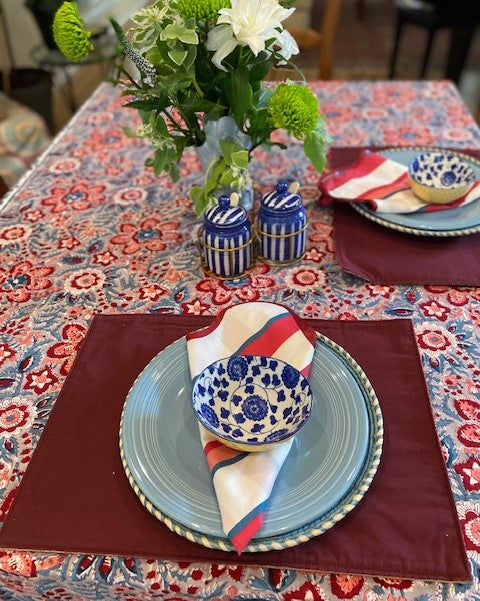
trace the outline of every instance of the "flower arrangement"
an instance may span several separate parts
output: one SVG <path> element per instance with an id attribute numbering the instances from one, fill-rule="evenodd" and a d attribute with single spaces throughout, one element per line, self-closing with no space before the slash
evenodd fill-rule
<path id="1" fill-rule="evenodd" d="M 247 168 L 252 152 L 259 146 L 287 146 L 272 139 L 272 132 L 281 129 L 303 141 L 304 152 L 317 171 L 321 172 L 325 164 L 325 145 L 327 137 L 324 116 L 320 115 L 317 99 L 305 84 L 288 81 L 275 86 L 262 86 L 262 81 L 273 66 L 291 64 L 290 58 L 298 52 L 297 43 L 281 23 L 295 10 L 289 6 L 294 0 L 158 0 L 131 16 L 131 24 L 125 33 L 116 20 L 110 19 L 122 50 L 116 83 L 122 86 L 124 94 L 129 97 L 126 105 L 138 110 L 143 122 L 132 135 L 148 139 L 153 147 L 153 156 L 147 160 L 157 175 L 167 171 L 175 181 L 179 176 L 178 163 L 186 147 L 193 146 L 207 151 L 208 160 L 203 183 L 190 190 L 196 213 L 200 214 L 217 201 L 215 193 L 218 189 L 239 190 L 251 186 Z M 54 38 L 60 50 L 72 61 L 80 60 L 94 48 L 74 2 L 65 1 L 56 13 L 53 25 Z"/>

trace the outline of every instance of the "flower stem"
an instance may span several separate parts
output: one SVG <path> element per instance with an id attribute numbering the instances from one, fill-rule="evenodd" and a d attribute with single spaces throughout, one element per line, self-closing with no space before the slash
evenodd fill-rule
<path id="1" fill-rule="evenodd" d="M 165 109 L 164 108 L 162 112 L 163 112 L 169 120 L 171 124 L 175 129 L 177 131 L 181 133 L 186 137 L 192 136 L 190 131 L 183 128 L 178 124 L 170 113 Z"/>

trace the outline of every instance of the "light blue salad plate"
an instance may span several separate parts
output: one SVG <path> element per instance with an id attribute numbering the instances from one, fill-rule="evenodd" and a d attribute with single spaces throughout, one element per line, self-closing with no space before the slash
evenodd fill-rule
<path id="1" fill-rule="evenodd" d="M 465 206 L 456 208 L 423 213 L 400 214 L 394 213 L 385 213 L 373 211 L 364 203 L 350 203 L 353 208 L 365 217 L 383 226 L 403 232 L 421 236 L 448 237 L 468 235 L 474 233 L 480 232 L 480 199 Z M 442 149 L 424 148 L 397 148 L 378 151 L 383 156 L 408 166 L 413 159 L 422 152 Z M 476 179 L 480 179 L 480 161 L 461 153 L 452 152 L 448 154 L 456 154 L 473 168 Z"/>
<path id="2" fill-rule="evenodd" d="M 273 491 L 262 529 L 245 549 L 251 552 L 280 549 L 299 544 L 327 530 L 351 511 L 367 491 L 380 460 L 383 437 L 383 425 L 380 407 L 375 394 L 363 371 L 344 349 L 319 333 L 309 379 L 315 400 L 310 419 L 295 439 Z M 186 341 L 183 337 L 160 352 L 139 375 L 128 394 L 123 411 L 120 430 L 120 450 L 123 464 L 130 484 L 145 507 L 173 531 L 205 546 L 231 551 L 233 547 L 222 531 L 220 516 L 211 478 L 201 446 L 197 422 L 191 404 L 191 386 Z"/>

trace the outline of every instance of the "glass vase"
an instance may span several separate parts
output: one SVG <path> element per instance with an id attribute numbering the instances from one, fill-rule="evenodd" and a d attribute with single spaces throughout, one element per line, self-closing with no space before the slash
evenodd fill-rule
<path id="1" fill-rule="evenodd" d="M 251 148 L 251 137 L 240 131 L 233 118 L 229 116 L 225 116 L 216 120 L 212 120 L 205 123 L 204 128 L 206 139 L 203 145 L 195 148 L 201 162 L 204 175 L 217 158 L 221 157 L 221 152 L 220 141 L 223 140 L 237 144 L 247 150 Z M 248 183 L 244 186 L 237 189 L 232 187 L 222 186 L 215 190 L 215 195 L 217 199 L 224 195 L 229 196 L 232 192 L 236 192 L 239 197 L 239 205 L 249 211 L 253 205 L 253 190 L 251 181 L 246 170 L 245 179 Z"/>

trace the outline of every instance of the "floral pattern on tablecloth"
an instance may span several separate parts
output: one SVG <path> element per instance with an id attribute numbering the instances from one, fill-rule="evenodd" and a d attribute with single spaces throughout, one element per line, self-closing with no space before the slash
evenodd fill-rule
<path id="1" fill-rule="evenodd" d="M 259 263 L 247 277 L 235 282 L 223 282 L 202 277 L 196 244 L 199 221 L 193 218 L 188 192 L 200 175 L 201 167 L 194 152 L 187 152 L 177 185 L 165 176 L 157 178 L 142 165 L 150 150 L 143 142 L 124 136 L 122 126 L 135 123 L 135 113 L 124 108 L 116 90 L 103 84 L 51 146 L 32 173 L 27 174 L 5 200 L 0 220 L 0 521 L 6 517 L 24 472 L 94 313 L 157 312 L 212 314 L 234 303 L 262 299 L 284 303 L 304 317 L 351 320 L 408 317 L 413 321 L 441 442 L 474 577 L 474 585 L 460 585 L 234 566 L 164 562 L 148 559 L 0 551 L 0 599 L 19 600 L 83 601 L 89 599 L 138 601 L 156 598 L 174 601 L 196 599 L 215 600 L 318 601 L 334 599 L 379 600 L 480 599 L 480 337 L 480 289 L 468 288 L 371 285 L 341 271 L 334 257 L 331 210 L 317 206 L 317 174 L 307 165 L 300 145 L 291 139 L 287 152 L 256 152 L 251 172 L 260 194 L 273 187 L 280 175 L 299 179 L 309 219 L 307 254 L 302 262 L 283 268 Z M 326 113 L 333 145 L 435 145 L 480 148 L 480 131 L 463 105 L 454 86 L 447 82 L 324 82 L 313 86 Z"/>

